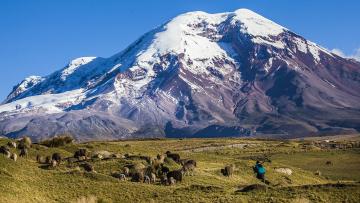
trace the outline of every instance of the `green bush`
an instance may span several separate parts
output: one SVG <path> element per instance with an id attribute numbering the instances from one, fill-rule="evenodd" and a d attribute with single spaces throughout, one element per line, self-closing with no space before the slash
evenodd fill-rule
<path id="1" fill-rule="evenodd" d="M 42 145 L 49 147 L 57 147 L 64 146 L 68 144 L 72 144 L 74 141 L 73 137 L 69 135 L 64 135 L 60 136 L 56 136 L 52 138 L 45 140 L 39 143 Z"/>
<path id="2" fill-rule="evenodd" d="M 19 141 L 18 148 L 20 149 L 31 148 L 32 142 L 31 138 L 27 136 L 25 136 Z"/>

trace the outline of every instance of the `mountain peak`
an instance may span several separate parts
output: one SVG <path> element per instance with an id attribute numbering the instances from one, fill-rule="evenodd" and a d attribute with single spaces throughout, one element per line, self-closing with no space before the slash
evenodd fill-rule
<path id="1" fill-rule="evenodd" d="M 234 22 L 239 22 L 243 25 L 242 28 L 244 32 L 246 32 L 251 35 L 259 37 L 277 36 L 285 30 L 287 30 L 287 29 L 262 16 L 248 9 L 239 9 L 234 12 L 234 14 L 235 14 L 233 23 Z"/>
<path id="2" fill-rule="evenodd" d="M 27 87 L 15 89 L 5 104 L 0 106 L 0 133 L 18 136 L 29 134 L 37 137 L 48 136 L 64 132 L 75 133 L 81 140 L 98 139 L 112 139 L 139 136 L 209 135 L 226 133 L 233 136 L 248 135 L 255 131 L 265 133 L 286 133 L 293 134 L 294 128 L 297 134 L 348 131 L 354 130 L 360 123 L 357 119 L 360 106 L 359 64 L 333 55 L 326 50 L 270 20 L 247 9 L 240 9 L 233 12 L 210 14 L 201 11 L 185 13 L 176 17 L 144 35 L 123 51 L 108 58 L 83 57 L 72 60 L 67 66 L 43 78 L 39 77 L 28 78 L 21 86 Z"/>
<path id="3" fill-rule="evenodd" d="M 80 57 L 75 59 L 74 59 L 70 61 L 68 65 L 64 68 L 62 72 L 61 77 L 62 80 L 66 80 L 67 76 L 71 74 L 79 67 L 86 64 L 91 62 L 92 61 L 98 57 Z"/>

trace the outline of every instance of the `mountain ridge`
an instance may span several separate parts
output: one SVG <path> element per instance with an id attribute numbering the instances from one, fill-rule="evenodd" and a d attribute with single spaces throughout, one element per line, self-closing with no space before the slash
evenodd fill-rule
<path id="1" fill-rule="evenodd" d="M 50 136 L 62 133 L 73 133 L 81 140 L 139 137 L 178 136 L 182 137 L 225 134 L 231 136 L 252 135 L 258 133 L 284 133 L 293 136 L 312 134 L 347 132 L 359 132 L 360 98 L 360 63 L 340 57 L 273 22 L 247 9 L 239 9 L 234 12 L 215 14 L 210 14 L 203 12 L 190 12 L 178 16 L 159 27 L 145 34 L 123 51 L 108 58 L 92 57 L 75 59 L 62 69 L 44 77 L 34 77 L 29 83 L 25 80 L 19 84 L 0 107 L 0 133 L 14 137 L 30 134 L 36 138 Z M 45 130 L 41 123 L 52 127 Z M 48 131 L 46 136 L 40 134 L 44 131 Z M 323 114 L 328 117 L 323 118 L 318 114 Z"/>

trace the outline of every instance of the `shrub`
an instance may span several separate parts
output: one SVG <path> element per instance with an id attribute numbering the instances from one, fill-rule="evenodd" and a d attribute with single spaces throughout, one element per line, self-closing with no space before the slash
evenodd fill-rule
<path id="1" fill-rule="evenodd" d="M 24 136 L 19 142 L 18 148 L 21 149 L 26 149 L 24 148 L 28 149 L 31 148 L 32 142 L 31 138 L 26 136 Z"/>
<path id="2" fill-rule="evenodd" d="M 74 141 L 73 137 L 69 135 L 63 135 L 61 136 L 56 136 L 52 138 L 43 141 L 39 144 L 49 147 L 56 147 L 65 146 L 65 145 L 73 143 Z"/>

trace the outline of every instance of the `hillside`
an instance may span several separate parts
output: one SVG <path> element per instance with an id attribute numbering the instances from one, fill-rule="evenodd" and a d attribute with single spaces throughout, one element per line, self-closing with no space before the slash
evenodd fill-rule
<path id="1" fill-rule="evenodd" d="M 60 147 L 50 148 L 37 144 L 33 144 L 27 157 L 19 157 L 16 162 L 0 154 L 0 202 L 75 202 L 85 198 L 92 199 L 96 198 L 101 202 L 249 202 L 259 202 L 263 201 L 272 202 L 359 202 L 360 198 L 360 155 L 359 142 L 356 136 L 355 141 L 347 140 L 337 140 L 337 144 L 332 147 L 332 142 L 320 141 L 277 141 L 268 140 L 222 138 L 210 139 L 171 139 L 137 140 L 106 142 L 92 142 L 77 144 L 70 144 Z M 140 155 L 154 157 L 169 150 L 180 154 L 181 158 L 193 159 L 197 161 L 197 166 L 192 176 L 185 176 L 182 182 L 171 186 L 162 185 L 158 182 L 151 184 L 132 182 L 130 180 L 122 181 L 110 175 L 114 172 L 120 172 L 125 165 L 141 163 L 147 165 L 146 161 L 136 158 Z M 103 159 L 93 158 L 88 160 L 96 172 L 86 172 L 82 169 L 77 168 L 83 161 L 72 163 L 64 161 L 58 166 L 53 168 L 36 162 L 36 155 L 48 156 L 55 152 L 60 153 L 63 158 L 72 157 L 75 151 L 80 148 L 84 148 L 91 152 L 105 150 L 113 154 L 118 154 L 116 158 Z M 265 185 L 255 178 L 252 168 L 256 160 L 265 158 L 269 159 L 264 164 L 267 170 L 266 179 L 270 182 L 266 187 L 246 192 L 240 192 L 244 187 L 255 184 Z M 235 165 L 234 176 L 226 177 L 220 173 L 220 169 L 229 164 Z M 288 168 L 292 170 L 292 175 L 287 175 L 276 172 L 274 168 Z M 171 170 L 181 168 L 181 166 L 172 161 L 164 162 Z M 0 146 L 6 145 L 8 139 L 0 137 Z M 321 171 L 321 175 L 314 175 L 317 170 Z M 19 151 L 11 148 L 12 153 Z"/>

